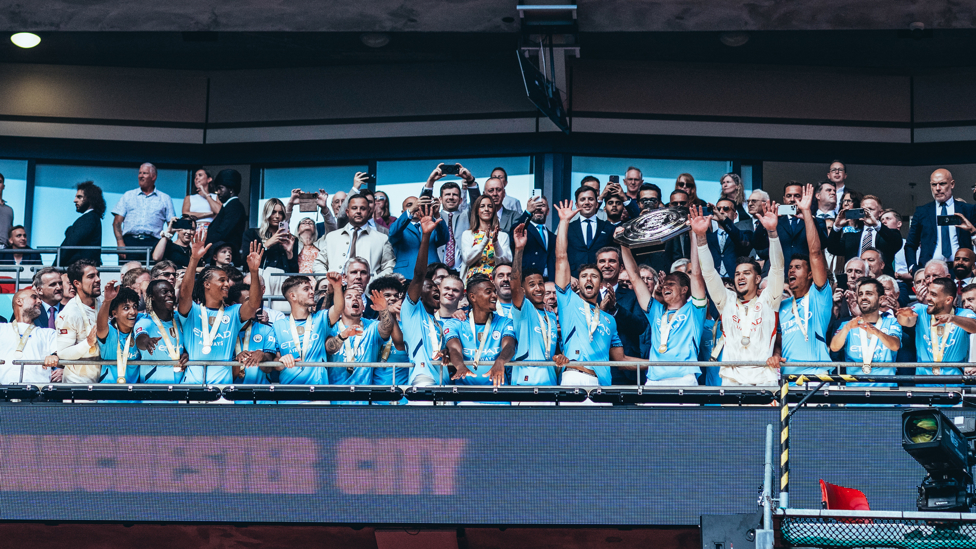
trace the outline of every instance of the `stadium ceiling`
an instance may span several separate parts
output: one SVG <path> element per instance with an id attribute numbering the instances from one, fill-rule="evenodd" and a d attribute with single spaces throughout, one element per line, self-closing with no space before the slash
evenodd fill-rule
<path id="1" fill-rule="evenodd" d="M 207 0 L 125 0 L 34 0 L 7 4 L 0 14 L 0 31 L 202 31 L 247 32 L 289 31 L 324 32 L 460 32 L 501 33 L 518 31 L 517 0 L 329 0 Z M 812 0 L 803 2 L 715 0 L 578 0 L 580 32 L 743 31 L 829 30 L 861 30 L 906 29 L 911 22 L 922 22 L 929 29 L 976 29 L 976 5 L 969 2 L 947 2 L 940 0 Z M 533 4 L 571 3 L 543 0 L 523 2 Z"/>

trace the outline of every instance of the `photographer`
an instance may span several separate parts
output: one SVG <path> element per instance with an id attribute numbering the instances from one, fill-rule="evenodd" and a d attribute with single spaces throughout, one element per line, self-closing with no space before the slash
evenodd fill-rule
<path id="1" fill-rule="evenodd" d="M 172 218 L 168 223 L 154 249 L 152 257 L 154 261 L 168 260 L 173 262 L 180 268 L 185 268 L 189 262 L 191 241 L 196 229 L 196 223 L 193 218 L 185 216 L 181 218 Z M 175 241 L 171 238 L 176 235 Z"/>

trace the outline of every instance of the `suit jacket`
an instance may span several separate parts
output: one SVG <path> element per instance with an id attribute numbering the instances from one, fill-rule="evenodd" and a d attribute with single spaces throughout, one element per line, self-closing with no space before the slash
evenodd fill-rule
<path id="1" fill-rule="evenodd" d="M 623 345 L 624 352 L 627 356 L 642 357 L 641 350 L 641 336 L 649 329 L 649 323 L 646 314 L 640 306 L 633 290 L 618 285 L 615 293 L 617 306 L 614 316 L 617 326 L 618 335 Z M 636 371 L 627 371 L 619 368 L 615 368 L 611 371 L 615 384 L 636 384 Z"/>
<path id="2" fill-rule="evenodd" d="M 33 324 L 38 327 L 44 328 L 48 328 L 48 320 L 47 305 L 42 302 L 41 307 L 41 312 L 39 316 L 33 320 Z M 57 303 L 56 305 L 51 308 L 55 316 L 60 312 L 62 307 L 61 303 Z"/>
<path id="3" fill-rule="evenodd" d="M 500 231 L 508 233 L 517 225 L 516 220 L 519 218 L 520 212 L 508 209 L 502 209 L 499 217 Z"/>
<path id="4" fill-rule="evenodd" d="M 787 267 L 793 255 L 798 254 L 809 255 L 809 250 L 806 239 L 805 224 L 802 219 L 793 227 L 790 216 L 779 216 L 777 232 L 782 248 Z M 768 250 L 769 246 L 768 233 L 764 230 L 756 230 L 753 247 L 758 252 L 762 250 Z M 827 249 L 827 232 L 826 225 L 823 219 L 814 218 L 818 231 L 822 249 Z"/>
<path id="5" fill-rule="evenodd" d="M 206 244 L 213 244 L 219 242 L 225 242 L 231 245 L 234 265 L 243 265 L 240 251 L 244 233 L 248 225 L 248 216 L 239 198 L 233 196 L 223 206 L 207 229 Z"/>
<path id="6" fill-rule="evenodd" d="M 545 243 L 536 226 L 530 222 L 531 217 L 528 211 L 524 211 L 515 222 L 515 226 L 525 223 L 527 235 L 527 243 L 523 251 L 522 266 L 523 272 L 530 267 L 540 270 L 547 280 L 553 280 L 555 272 L 555 243 L 556 235 L 545 226 L 546 239 Z"/>
<path id="7" fill-rule="evenodd" d="M 388 238 L 396 256 L 396 262 L 394 268 L 394 272 L 410 280 L 414 275 L 414 271 L 422 236 L 419 226 L 413 223 L 412 215 L 405 211 L 389 228 Z M 426 261 L 428 265 L 440 261 L 437 251 L 438 247 L 447 243 L 449 234 L 446 224 L 442 222 L 437 225 L 435 231 L 431 234 Z"/>
<path id="8" fill-rule="evenodd" d="M 454 235 L 455 243 L 455 255 L 453 267 L 459 269 L 461 264 L 459 243 L 461 235 L 470 228 L 470 205 L 481 195 L 477 186 L 473 185 L 468 189 L 468 200 L 462 201 L 456 212 L 449 212 L 441 209 L 440 213 L 443 223 L 449 231 L 447 240 L 435 250 L 440 261 L 450 265 L 446 257 L 446 244 L 450 238 L 450 234 Z M 425 185 L 420 195 L 420 199 L 426 196 L 433 197 L 433 188 L 429 188 Z"/>
<path id="9" fill-rule="evenodd" d="M 860 246 L 863 233 L 863 229 L 855 232 L 831 231 L 828 238 L 827 251 L 836 256 L 843 256 L 846 260 L 860 256 Z M 885 262 L 884 273 L 893 276 L 895 271 L 893 267 L 895 256 L 902 246 L 902 238 L 899 231 L 887 228 L 882 224 L 878 225 L 875 240 L 875 247 L 882 252 Z"/>
<path id="10" fill-rule="evenodd" d="M 315 245 L 320 251 L 313 264 L 313 272 L 317 273 L 334 272 L 343 272 L 348 258 L 347 256 L 354 233 L 352 227 L 347 225 L 329 233 L 316 241 Z M 392 273 L 396 260 L 392 247 L 389 242 L 387 235 L 378 231 L 367 225 L 363 229 L 357 241 L 356 255 L 366 259 L 369 263 L 372 277 L 384 276 Z"/>
<path id="11" fill-rule="evenodd" d="M 612 227 L 608 222 L 598 219 L 594 216 L 596 223 L 592 240 L 588 247 L 585 242 L 581 219 L 571 222 L 568 228 L 568 257 L 573 277 L 578 277 L 580 265 L 595 263 L 597 249 L 613 244 L 612 235 Z"/>
<path id="12" fill-rule="evenodd" d="M 938 234 L 941 228 L 937 226 L 937 212 L 935 200 L 927 204 L 917 207 L 911 221 L 908 236 L 905 242 L 905 254 L 909 272 L 913 272 L 916 265 L 924 265 L 933 258 L 938 241 Z M 954 211 L 964 216 L 971 222 L 976 224 L 976 206 L 954 200 Z M 971 238 L 966 233 L 958 234 L 959 246 L 972 249 Z M 953 255 L 957 250 L 952 250 Z"/>
<path id="13" fill-rule="evenodd" d="M 101 246 L 101 218 L 92 210 L 83 214 L 70 226 L 66 230 L 64 239 L 61 246 Z M 80 259 L 90 259 L 97 265 L 101 265 L 101 255 L 99 250 L 61 250 L 59 266 L 66 267 Z"/>
<path id="14" fill-rule="evenodd" d="M 690 233 L 685 233 L 669 240 L 665 244 L 665 255 L 667 259 L 666 266 L 663 267 L 666 273 L 669 273 L 671 265 L 676 261 L 683 258 L 690 259 Z"/>
<path id="15" fill-rule="evenodd" d="M 748 256 L 751 250 L 751 233 L 741 231 L 737 225 L 727 219 L 720 224 L 728 235 L 724 249 L 719 247 L 718 233 L 710 229 L 706 234 L 706 241 L 712 256 L 713 262 L 717 270 L 720 263 L 725 267 L 727 277 L 733 277 L 738 257 Z"/>

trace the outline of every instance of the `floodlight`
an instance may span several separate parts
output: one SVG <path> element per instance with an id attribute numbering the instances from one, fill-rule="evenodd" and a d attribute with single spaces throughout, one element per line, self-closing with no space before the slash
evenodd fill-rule
<path id="1" fill-rule="evenodd" d="M 10 39 L 16 46 L 27 49 L 35 47 L 41 42 L 41 38 L 36 34 L 25 32 L 21 32 L 11 35 Z"/>

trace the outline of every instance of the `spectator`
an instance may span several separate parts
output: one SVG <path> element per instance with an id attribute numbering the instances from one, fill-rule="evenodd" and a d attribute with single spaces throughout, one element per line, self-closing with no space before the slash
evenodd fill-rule
<path id="1" fill-rule="evenodd" d="M 168 220 L 174 216 L 173 202 L 169 195 L 157 189 L 155 185 L 157 174 L 156 166 L 145 162 L 139 169 L 138 176 L 139 188 L 125 192 L 112 212 L 114 216 L 113 228 L 118 247 L 143 247 L 154 248 Z M 137 254 L 125 254 L 128 256 Z"/>
<path id="2" fill-rule="evenodd" d="M 861 258 L 864 262 L 866 271 L 866 277 L 877 278 L 883 275 L 886 267 L 885 262 L 885 258 L 882 252 L 876 248 L 871 247 L 865 249 L 861 254 Z"/>
<path id="3" fill-rule="evenodd" d="M 691 261 L 687 258 L 682 258 L 673 262 L 668 271 L 670 273 L 680 272 L 683 273 L 688 274 L 690 268 L 689 266 Z"/>
<path id="4" fill-rule="evenodd" d="M 513 197 L 508 196 L 506 190 L 508 183 L 507 171 L 501 167 L 497 167 L 492 170 L 490 177 L 491 178 L 499 179 L 503 184 L 502 195 L 503 199 L 501 204 L 503 209 L 505 210 L 514 212 L 515 217 L 522 213 L 523 208 L 519 200 Z M 486 184 L 486 194 L 487 192 L 487 182 Z"/>
<path id="5" fill-rule="evenodd" d="M 974 282 L 974 264 L 976 264 L 976 254 L 973 250 L 966 248 L 959 248 L 956 253 L 952 265 L 952 275 L 957 284 L 958 295 L 961 296 L 963 287 Z"/>
<path id="6" fill-rule="evenodd" d="M 575 192 L 576 205 L 579 213 L 579 219 L 572 221 L 568 227 L 568 254 L 571 271 L 574 278 L 578 276 L 581 265 L 596 263 L 596 251 L 612 243 L 613 230 L 610 224 L 596 217 L 598 204 L 596 191 L 587 186 L 581 186 Z"/>
<path id="7" fill-rule="evenodd" d="M 740 219 L 745 220 L 749 218 L 746 208 L 746 201 L 743 183 L 740 174 L 732 173 L 727 173 L 720 178 L 721 190 L 721 198 L 729 199 L 734 204 L 737 214 Z"/>
<path id="8" fill-rule="evenodd" d="M 894 258 L 902 246 L 902 238 L 899 231 L 889 228 L 880 221 L 883 210 L 880 199 L 873 195 L 865 195 L 860 202 L 864 212 L 864 217 L 861 223 L 862 228 L 846 232 L 833 230 L 827 240 L 827 248 L 834 256 L 842 256 L 848 259 L 859 256 L 870 248 L 876 248 L 888 260 L 884 267 L 885 274 L 894 275 Z M 846 217 L 847 208 L 843 208 L 837 216 L 836 228 Z"/>
<path id="9" fill-rule="evenodd" d="M 630 218 L 633 219 L 647 212 L 661 208 L 661 190 L 656 184 L 643 183 L 639 189 L 637 200 L 628 199 L 624 204 Z"/>
<path id="10" fill-rule="evenodd" d="M 669 240 L 665 244 L 665 254 L 668 259 L 666 264 L 670 264 L 681 259 L 688 259 L 690 256 L 690 240 L 689 235 L 685 233 Z M 688 192 L 682 189 L 676 189 L 670 194 L 668 207 L 679 208 L 688 208 L 692 204 L 690 196 Z"/>
<path id="11" fill-rule="evenodd" d="M 56 318 L 62 307 L 61 302 L 64 297 L 64 291 L 62 279 L 62 272 L 57 267 L 44 267 L 34 273 L 32 284 L 36 290 L 41 303 L 39 314 L 34 320 L 34 324 L 39 327 L 56 329 Z"/>
<path id="12" fill-rule="evenodd" d="M 835 193 L 835 197 L 843 197 L 847 193 L 846 184 L 847 177 L 846 166 L 844 163 L 838 160 L 834 160 L 829 167 L 827 176 L 829 181 L 834 185 Z M 834 210 L 835 215 L 840 212 L 841 203 Z"/>
<path id="13" fill-rule="evenodd" d="M 297 231 L 298 235 L 298 272 L 303 273 L 313 273 L 314 263 L 320 251 L 315 244 L 317 237 L 317 233 L 316 224 L 313 219 L 306 217 L 299 222 Z"/>
<path id="14" fill-rule="evenodd" d="M 221 210 L 208 227 L 206 233 L 206 244 L 214 244 L 221 241 L 231 243 L 234 264 L 242 264 L 240 254 L 242 238 L 248 223 L 248 215 L 238 196 L 241 189 L 241 174 L 233 169 L 225 169 L 218 173 L 213 182 L 218 199 L 222 204 Z"/>
<path id="15" fill-rule="evenodd" d="M 366 198 L 369 210 L 368 218 L 364 225 L 377 232 L 384 234 L 389 233 L 387 228 L 376 224 L 373 213 L 375 211 L 374 198 L 374 193 L 368 188 L 369 174 L 362 172 L 357 172 L 354 177 L 353 186 L 348 194 L 346 194 L 340 209 L 343 213 L 337 217 L 337 227 L 342 228 L 349 224 L 348 211 L 348 207 L 352 197 L 359 195 Z M 363 188 L 364 183 L 367 187 Z"/>
<path id="16" fill-rule="evenodd" d="M 334 216 L 337 218 L 344 215 L 346 213 L 342 207 L 345 202 L 346 197 L 348 196 L 346 192 L 342 191 L 338 191 L 333 197 L 331 202 L 331 206 Z"/>
<path id="17" fill-rule="evenodd" d="M 369 201 L 362 193 L 356 192 L 349 197 L 347 209 L 348 223 L 320 238 L 315 244 L 322 252 L 315 258 L 313 273 L 323 273 L 343 269 L 350 258 L 358 256 L 367 259 L 372 277 L 384 276 L 392 273 L 396 260 L 387 235 L 379 231 L 368 224 L 372 219 Z"/>
<path id="18" fill-rule="evenodd" d="M 713 263 L 718 266 L 719 276 L 728 277 L 734 272 L 737 259 L 743 256 L 749 256 L 752 251 L 751 244 L 753 232 L 751 222 L 747 220 L 744 225 L 737 223 L 736 218 L 738 214 L 735 203 L 731 199 L 721 198 L 714 207 L 711 225 L 705 235 L 705 239 L 713 258 Z M 739 227 L 748 227 L 742 231 Z"/>
<path id="19" fill-rule="evenodd" d="M 612 227 L 616 227 L 624 220 L 625 212 L 622 196 L 617 194 L 608 194 L 604 202 L 604 212 L 606 216 L 606 220 Z"/>
<path id="20" fill-rule="evenodd" d="M 496 306 L 496 313 L 501 316 L 508 318 L 512 318 L 511 307 L 512 309 L 512 292 L 511 279 L 513 270 L 512 263 L 508 262 L 499 262 L 495 267 L 490 278 L 495 286 L 497 299 Z"/>
<path id="21" fill-rule="evenodd" d="M 895 255 L 894 264 L 894 277 L 904 283 L 911 284 L 912 278 L 909 272 L 904 248 L 905 242 L 903 238 L 901 249 Z M 903 218 L 899 213 L 892 209 L 888 209 L 883 212 L 881 219 L 882 223 L 890 229 L 900 232 L 903 222 Z"/>
<path id="22" fill-rule="evenodd" d="M 167 260 L 163 260 L 156 263 L 150 271 L 150 280 L 157 280 L 162 279 L 168 281 L 175 286 L 176 280 L 178 276 L 178 266 L 174 262 Z"/>
<path id="23" fill-rule="evenodd" d="M 394 272 L 404 276 L 412 275 L 413 271 L 412 261 L 416 259 L 416 253 L 422 236 L 419 224 L 421 203 L 427 204 L 431 202 L 429 197 L 421 199 L 410 196 L 402 203 L 403 213 L 389 227 L 389 242 L 393 248 L 396 259 Z M 430 248 L 426 263 L 430 264 L 440 262 L 436 249 L 449 243 L 450 234 L 446 223 L 439 223 L 430 239 Z M 434 211 L 438 214 L 438 209 L 435 204 Z"/>
<path id="24" fill-rule="evenodd" d="M 76 360 L 100 357 L 94 330 L 97 313 L 95 308 L 102 293 L 100 279 L 97 267 L 93 261 L 83 259 L 75 262 L 67 268 L 67 277 L 76 294 L 61 311 L 56 320 L 58 355 L 65 360 Z M 98 383 L 101 368 L 97 365 L 74 365 L 64 367 L 63 381 L 67 383 L 78 383 L 87 384 Z"/>
<path id="25" fill-rule="evenodd" d="M 597 195 L 597 211 L 596 218 L 601 220 L 606 221 L 606 213 L 602 207 L 608 189 L 612 189 L 611 185 L 615 185 L 612 183 L 608 183 L 601 192 L 601 185 L 599 180 L 596 176 L 588 175 L 581 180 L 580 185 L 593 188 Z M 571 221 L 575 221 L 579 219 L 578 216 Z M 619 189 L 619 183 L 615 186 Z"/>
<path id="26" fill-rule="evenodd" d="M 389 196 L 383 191 L 376 191 L 374 194 L 374 220 L 378 227 L 385 227 L 389 229 L 390 225 L 398 218 L 390 215 Z"/>
<path id="27" fill-rule="evenodd" d="M 759 230 L 760 224 L 757 218 L 761 216 L 761 209 L 764 205 L 768 206 L 770 202 L 770 197 L 765 191 L 759 190 L 753 190 L 747 201 L 747 209 L 750 220 L 753 224 L 755 230 Z"/>
<path id="28" fill-rule="evenodd" d="M 319 208 L 323 221 L 313 224 L 316 234 L 313 240 L 316 240 L 321 237 L 337 228 L 337 220 L 328 206 L 328 193 L 323 189 L 319 189 L 315 198 L 315 205 Z M 290 197 L 285 206 L 285 211 L 284 220 L 291 220 L 294 206 L 300 203 L 300 196 L 303 192 L 301 188 L 292 189 Z M 345 192 L 341 194 L 345 197 Z"/>
<path id="29" fill-rule="evenodd" d="M 545 284 L 545 288 L 544 299 L 547 310 L 553 312 L 557 312 L 556 288 L 554 282 L 548 282 L 548 280 Z"/>
<path id="30" fill-rule="evenodd" d="M 101 265 L 100 251 L 88 249 L 69 249 L 73 247 L 101 247 L 101 221 L 106 210 L 106 206 L 101 188 L 96 185 L 90 180 L 77 185 L 77 189 L 74 201 L 77 212 L 83 214 L 65 230 L 65 237 L 61 245 L 58 266 L 68 266 L 81 259 L 91 260 L 95 266 Z"/>
<path id="31" fill-rule="evenodd" d="M 497 210 L 496 214 L 499 221 L 499 230 L 504 233 L 509 233 L 514 226 L 515 222 L 522 210 L 520 205 L 519 210 L 502 208 Z M 495 178 L 490 178 L 485 183 L 485 195 L 491 197 L 493 202 L 496 206 L 503 203 L 505 197 L 504 190 L 504 184 L 502 180 Z"/>
<path id="32" fill-rule="evenodd" d="M 495 209 L 495 204 L 490 195 L 486 194 L 478 197 L 472 205 L 469 222 L 470 228 L 461 235 L 461 252 L 462 266 L 460 276 L 465 281 L 475 274 L 482 274 L 490 277 L 496 264 L 500 262 L 511 262 L 512 256 L 510 241 L 508 234 L 500 230 L 500 221 Z M 495 184 L 500 185 L 501 181 L 494 178 Z"/>
<path id="33" fill-rule="evenodd" d="M 296 237 L 289 232 L 285 211 L 285 205 L 278 198 L 272 198 L 265 202 L 259 228 L 248 228 L 244 233 L 242 241 L 241 255 L 251 247 L 251 242 L 256 241 L 261 242 L 265 250 L 261 269 L 277 269 L 281 272 L 298 272 L 298 243 Z"/>
<path id="34" fill-rule="evenodd" d="M 7 239 L 14 221 L 14 214 L 13 210 L 2 197 L 5 186 L 5 179 L 2 173 L 0 175 L 0 248 L 6 247 L 7 243 Z"/>
<path id="35" fill-rule="evenodd" d="M 21 224 L 10 228 L 7 243 L 8 248 L 12 250 L 22 250 L 24 253 L 0 254 L 0 265 L 41 265 L 42 263 L 40 254 L 27 252 L 33 249 L 27 244 L 28 240 L 25 228 Z"/>
<path id="36" fill-rule="evenodd" d="M 808 214 L 797 210 L 797 215 L 786 215 L 778 217 L 777 233 L 785 259 L 789 261 L 794 255 L 809 256 L 805 225 L 803 217 Z M 803 186 L 797 182 L 791 180 L 784 189 L 784 204 L 796 205 L 802 195 Z M 827 236 L 826 225 L 823 219 L 815 219 L 814 224 L 818 232 L 821 248 L 825 249 L 827 245 Z M 757 251 L 768 249 L 768 237 L 765 231 L 757 231 L 754 240 L 754 246 Z"/>
<path id="37" fill-rule="evenodd" d="M 161 235 L 160 239 L 153 251 L 153 261 L 169 261 L 181 268 L 185 268 L 189 261 L 191 241 L 196 230 L 196 223 L 193 218 L 186 216 L 180 219 L 173 218 Z M 171 237 L 176 234 L 175 242 Z"/>
<path id="38" fill-rule="evenodd" d="M 36 320 L 41 309 L 41 301 L 35 288 L 29 286 L 16 292 L 12 298 L 13 317 L 11 323 L 0 326 L 0 357 L 4 362 L 0 367 L 0 385 L 11 385 L 23 383 L 36 384 L 52 382 L 52 373 L 58 364 L 57 347 L 57 331 L 45 327 L 37 328 Z M 31 365 L 21 366 L 13 364 L 13 360 L 44 360 L 44 365 Z"/>
<path id="39" fill-rule="evenodd" d="M 61 276 L 62 280 L 63 296 L 61 302 L 61 309 L 63 309 L 68 303 L 72 299 L 76 296 L 76 292 L 73 286 L 70 281 L 66 272 L 62 272 Z"/>
<path id="40" fill-rule="evenodd" d="M 136 292 L 140 299 L 138 311 L 145 311 L 146 295 L 146 289 L 151 279 L 151 275 L 150 271 L 142 267 L 137 267 L 126 272 L 121 279 L 121 286 L 131 289 Z"/>
<path id="41" fill-rule="evenodd" d="M 626 188 L 626 200 L 639 200 L 639 195 L 644 183 L 641 170 L 632 166 L 627 168 L 625 174 L 624 181 Z M 659 191 L 659 200 L 660 198 L 660 189 Z"/>
<path id="42" fill-rule="evenodd" d="M 209 172 L 203 168 L 199 168 L 193 171 L 194 193 L 187 195 L 184 199 L 181 212 L 183 216 L 194 219 L 200 228 L 206 228 L 213 220 L 215 215 L 219 213 L 222 205 L 218 199 L 213 184 L 213 179 Z"/>
<path id="43" fill-rule="evenodd" d="M 648 317 L 634 291 L 621 285 L 619 279 L 622 271 L 621 256 L 621 249 L 614 246 L 607 246 L 597 251 L 596 264 L 601 273 L 603 284 L 600 290 L 600 307 L 615 319 L 625 356 L 641 357 L 640 337 L 649 328 Z M 636 372 L 619 368 L 610 371 L 615 384 L 637 384 Z"/>
<path id="44" fill-rule="evenodd" d="M 816 217 L 825 220 L 828 229 L 833 227 L 833 220 L 837 215 L 837 196 L 836 188 L 832 182 L 828 180 L 818 184 L 815 197 L 817 206 Z"/>
<path id="45" fill-rule="evenodd" d="M 460 247 L 457 242 L 461 234 L 469 228 L 469 206 L 480 194 L 474 178 L 467 169 L 462 166 L 458 165 L 463 187 L 452 181 L 446 182 L 441 185 L 439 193 L 440 199 L 440 216 L 443 220 L 448 233 L 448 240 L 437 249 L 438 258 L 452 270 L 461 264 Z M 420 198 L 433 197 L 433 187 L 435 183 L 444 177 L 441 163 L 429 176 L 420 194 Z M 465 190 L 469 199 L 466 201 Z"/>
<path id="46" fill-rule="evenodd" d="M 207 255 L 209 256 L 209 264 L 221 268 L 233 266 L 233 258 L 234 252 L 232 244 L 225 242 L 218 242 L 213 244 Z"/>
<path id="47" fill-rule="evenodd" d="M 688 173 L 682 173 L 676 178 L 675 189 L 685 191 L 689 197 L 689 205 L 704 206 L 708 205 L 705 201 L 700 199 L 697 195 L 697 187 L 694 177 Z"/>
<path id="48" fill-rule="evenodd" d="M 904 247 L 910 270 L 917 264 L 925 264 L 931 259 L 951 260 L 959 248 L 972 248 L 971 234 L 956 226 L 937 225 L 937 216 L 959 216 L 971 226 L 976 216 L 976 207 L 954 199 L 952 195 L 955 182 L 950 172 L 945 169 L 937 169 L 930 176 L 930 187 L 934 201 L 916 208 L 910 224 L 909 233 Z"/>
<path id="49" fill-rule="evenodd" d="M 555 260 L 555 234 L 547 228 L 545 224 L 549 213 L 548 199 L 541 195 L 530 198 L 526 205 L 526 209 L 517 221 L 516 225 L 525 225 L 527 236 L 527 240 L 523 250 L 522 271 L 527 273 L 531 269 L 535 269 L 546 279 L 554 276 Z"/>

